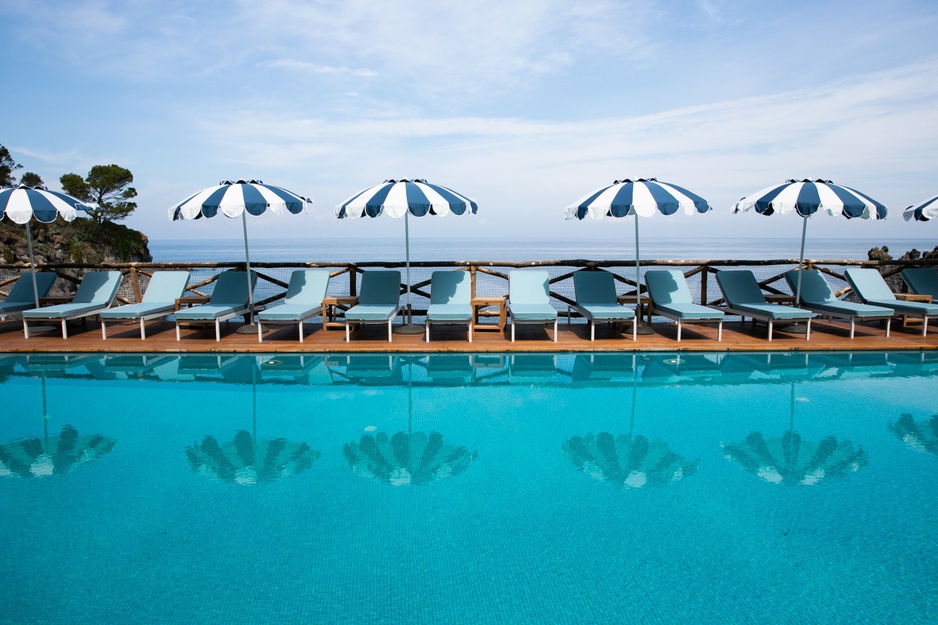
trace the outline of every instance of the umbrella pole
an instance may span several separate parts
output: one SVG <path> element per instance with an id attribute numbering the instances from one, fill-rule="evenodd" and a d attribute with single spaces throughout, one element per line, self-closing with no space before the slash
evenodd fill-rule
<path id="1" fill-rule="evenodd" d="M 26 224 L 27 239 L 29 258 L 32 276 L 32 282 L 35 308 L 39 308 L 39 303 L 37 282 L 36 275 L 36 267 L 34 257 L 33 247 L 31 235 L 31 226 L 28 221 Z"/>
<path id="2" fill-rule="evenodd" d="M 635 220 L 635 256 L 636 278 L 636 293 L 635 297 L 636 307 L 636 315 L 638 315 L 638 322 L 636 326 L 636 334 L 653 334 L 654 332 L 649 324 L 641 323 L 641 284 L 639 234 L 639 216 L 633 209 L 633 213 Z"/>
<path id="3" fill-rule="evenodd" d="M 242 213 L 243 236 L 246 262 L 246 274 L 248 290 L 249 310 L 253 322 L 254 310 L 254 303 L 252 289 L 251 271 L 246 220 L 246 209 Z"/>
<path id="4" fill-rule="evenodd" d="M 406 323 L 393 328 L 395 333 L 410 334 L 422 334 L 424 330 L 422 326 L 414 325 L 412 322 L 411 281 L 409 246 L 409 209 L 405 213 L 405 262 L 406 272 L 407 306 Z"/>
<path id="5" fill-rule="evenodd" d="M 804 254 L 806 235 L 806 230 L 808 218 L 806 214 L 803 218 L 803 224 L 801 241 L 798 277 L 795 298 L 795 306 L 800 305 L 800 299 L 802 280 L 802 274 L 804 263 Z"/>

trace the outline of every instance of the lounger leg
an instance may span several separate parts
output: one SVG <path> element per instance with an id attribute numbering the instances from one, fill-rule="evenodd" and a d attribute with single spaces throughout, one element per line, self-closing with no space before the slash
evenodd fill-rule
<path id="1" fill-rule="evenodd" d="M 63 339 L 67 339 L 67 324 L 65 319 L 62 319 L 61 325 L 62 331 L 62 335 Z"/>
<path id="2" fill-rule="evenodd" d="M 429 320 L 425 325 L 425 342 L 429 342 L 430 338 L 430 325 Z"/>
<path id="3" fill-rule="evenodd" d="M 350 342 L 350 327 L 348 322 L 346 321 L 345 327 L 346 335 L 346 342 Z"/>
<path id="4" fill-rule="evenodd" d="M 140 326 L 141 340 L 145 340 L 146 336 L 145 331 L 145 321 L 142 317 L 140 321 Z M 103 328 L 103 320 L 102 322 L 102 330 Z"/>
<path id="5" fill-rule="evenodd" d="M 855 327 L 855 318 L 851 317 L 850 336 L 850 340 L 854 339 Z"/>
<path id="6" fill-rule="evenodd" d="M 885 337 L 888 338 L 890 333 L 891 319 L 892 318 L 887 318 L 886 322 L 886 326 Z"/>
<path id="7" fill-rule="evenodd" d="M 512 322 L 511 327 L 511 342 L 515 342 L 515 324 L 516 323 Z"/>
<path id="8" fill-rule="evenodd" d="M 216 337 L 216 341 L 220 343 L 220 320 L 216 319 L 215 321 Z"/>
<path id="9" fill-rule="evenodd" d="M 806 340 L 810 340 L 811 326 L 811 319 L 807 319 L 806 330 Z"/>
<path id="10" fill-rule="evenodd" d="M 593 342 L 595 337 L 595 322 L 591 319 L 589 323 L 590 327 L 590 338 L 591 342 Z"/>
<path id="11" fill-rule="evenodd" d="M 469 343 L 472 343 L 473 327 L 473 322 L 471 319 L 468 325 L 468 331 Z"/>
<path id="12" fill-rule="evenodd" d="M 923 328 L 922 335 L 923 337 L 927 335 L 928 320 L 928 316 L 927 315 L 923 317 Z"/>
<path id="13" fill-rule="evenodd" d="M 180 333 L 180 328 L 179 323 L 180 322 L 176 321 L 176 336 L 177 342 L 181 340 Z"/>
<path id="14" fill-rule="evenodd" d="M 106 325 L 105 323 L 102 319 L 101 322 L 102 340 L 106 340 L 107 339 L 106 332 Z"/>
<path id="15" fill-rule="evenodd" d="M 260 320 L 256 320 L 257 324 L 258 334 L 258 343 L 262 342 L 263 338 L 262 327 Z"/>
<path id="16" fill-rule="evenodd" d="M 677 320 L 677 341 L 679 342 L 681 341 L 681 337 L 682 325 L 680 320 Z"/>
<path id="17" fill-rule="evenodd" d="M 304 334 L 303 323 L 301 320 L 298 325 L 299 342 L 303 344 L 304 338 Z M 258 324 L 259 328 L 260 330 L 260 324 Z"/>
<path id="18" fill-rule="evenodd" d="M 29 329 L 28 324 L 26 319 L 24 317 L 23 322 L 24 334 L 26 339 L 28 339 L 30 335 L 29 334 Z"/>
<path id="19" fill-rule="evenodd" d="M 556 343 L 558 339 L 557 333 L 558 331 L 558 320 L 555 318 L 553 326 L 553 334 L 554 332 L 553 341 Z"/>
<path id="20" fill-rule="evenodd" d="M 633 326 L 632 331 L 632 335 L 633 341 L 637 341 L 637 328 L 638 316 L 634 317 L 633 316 L 632 323 Z"/>
<path id="21" fill-rule="evenodd" d="M 388 320 L 388 339 L 389 343 L 392 342 L 393 331 L 392 328 L 392 320 Z"/>
<path id="22" fill-rule="evenodd" d="M 772 340 L 773 326 L 773 322 L 770 318 L 770 320 L 768 320 L 768 341 L 771 342 Z M 755 319 L 753 317 L 753 323 L 755 323 Z"/>
<path id="23" fill-rule="evenodd" d="M 723 321 L 721 319 L 718 324 L 718 342 L 721 342 L 722 338 L 722 325 Z"/>

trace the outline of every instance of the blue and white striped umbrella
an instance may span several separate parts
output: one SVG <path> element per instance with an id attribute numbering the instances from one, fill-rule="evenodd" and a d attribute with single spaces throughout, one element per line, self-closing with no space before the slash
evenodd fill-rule
<path id="1" fill-rule="evenodd" d="M 18 224 L 26 226 L 28 249 L 33 280 L 34 300 L 35 306 L 39 307 L 38 295 L 35 279 L 35 266 L 31 236 L 30 221 L 34 219 L 42 223 L 53 223 L 58 217 L 70 223 L 77 217 L 80 211 L 86 211 L 97 207 L 97 203 L 87 203 L 66 194 L 49 190 L 39 187 L 20 186 L 0 189 L 0 219 L 5 217 Z"/>
<path id="2" fill-rule="evenodd" d="M 903 212 L 903 216 L 906 221 L 912 220 L 919 221 L 929 221 L 938 217 L 938 195 L 921 203 L 907 207 Z"/>
<path id="3" fill-rule="evenodd" d="M 170 208 L 168 212 L 169 219 L 174 221 L 190 219 L 211 218 L 220 213 L 230 218 L 241 217 L 245 251 L 249 299 L 249 306 L 253 314 L 254 306 L 250 275 L 251 271 L 246 220 L 246 214 L 258 216 L 269 210 L 279 215 L 286 211 L 296 215 L 301 212 L 313 201 L 280 187 L 264 184 L 260 181 L 254 180 L 247 182 L 239 180 L 236 182 L 226 181 L 198 192 Z"/>
<path id="4" fill-rule="evenodd" d="M 704 198 L 676 185 L 659 181 L 654 178 L 621 179 L 586 195 L 566 208 L 566 220 L 578 219 L 583 220 L 588 216 L 594 219 L 615 218 L 635 216 L 635 242 L 636 294 L 641 289 L 639 235 L 638 217 L 649 217 L 657 214 L 672 215 L 682 210 L 687 215 L 710 212 L 712 208 Z"/>
<path id="5" fill-rule="evenodd" d="M 468 215 L 477 214 L 478 204 L 466 196 L 443 186 L 429 183 L 422 179 L 392 179 L 366 189 L 352 196 L 336 207 L 336 217 L 340 219 L 347 218 L 356 219 L 366 217 L 376 217 L 385 214 L 395 218 L 405 217 L 405 253 L 408 313 L 412 316 L 411 307 L 409 241 L 409 216 L 420 217 L 427 215 L 445 216 L 450 215 Z"/>
<path id="6" fill-rule="evenodd" d="M 738 201 L 733 208 L 734 213 L 746 212 L 752 210 L 764 215 L 785 214 L 795 211 L 803 220 L 799 268 L 803 268 L 807 219 L 822 209 L 832 216 L 842 216 L 848 219 L 860 218 L 878 220 L 886 218 L 887 210 L 884 205 L 855 189 L 835 184 L 828 180 L 799 180 L 789 179 L 786 183 L 765 188 Z M 800 301 L 801 285 L 801 273 L 799 272 L 795 302 Z"/>

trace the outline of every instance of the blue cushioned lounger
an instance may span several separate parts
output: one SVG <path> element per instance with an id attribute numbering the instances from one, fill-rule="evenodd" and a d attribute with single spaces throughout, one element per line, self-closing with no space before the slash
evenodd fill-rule
<path id="1" fill-rule="evenodd" d="M 645 272 L 645 283 L 652 301 L 652 314 L 661 316 L 674 320 L 677 325 L 677 341 L 681 341 L 682 323 L 718 323 L 718 341 L 722 341 L 722 325 L 724 313 L 719 310 L 692 302 L 691 295 L 685 277 L 680 270 L 650 270 Z"/>
<path id="2" fill-rule="evenodd" d="M 553 324 L 553 341 L 557 342 L 557 310 L 550 304 L 549 289 L 549 276 L 547 271 L 526 271 L 510 271 L 509 276 L 509 295 L 507 307 L 511 320 L 511 341 L 515 342 L 515 329 L 518 324 Z"/>
<path id="3" fill-rule="evenodd" d="M 810 340 L 810 321 L 814 315 L 811 311 L 781 304 L 771 304 L 767 302 L 755 277 L 750 270 L 734 270 L 732 271 L 721 271 L 716 274 L 717 282 L 727 304 L 726 312 L 742 316 L 743 321 L 747 317 L 766 322 L 768 327 L 768 341 L 772 340 L 774 322 L 778 321 L 793 322 L 802 321 L 806 323 L 806 340 Z"/>
<path id="4" fill-rule="evenodd" d="M 902 277 L 913 293 L 921 295 L 929 295 L 933 298 L 932 302 L 938 302 L 938 271 L 932 268 L 907 268 L 900 273 Z"/>
<path id="5" fill-rule="evenodd" d="M 637 337 L 637 319 L 634 311 L 618 302 L 613 274 L 606 271 L 588 271 L 582 270 L 573 273 L 576 304 L 573 308 L 589 321 L 590 333 L 590 341 L 595 340 L 595 323 L 610 323 L 631 322 L 633 342 Z M 568 323 L 571 318 L 568 313 Z"/>
<path id="6" fill-rule="evenodd" d="M 146 339 L 145 322 L 149 320 L 164 318 L 174 313 L 176 299 L 184 296 L 189 279 L 189 271 L 158 271 L 153 274 L 148 284 L 141 302 L 117 307 L 102 312 L 99 316 L 101 324 L 102 339 L 107 339 L 106 326 L 106 321 L 129 320 L 138 320 L 140 327 L 140 339 Z"/>
<path id="7" fill-rule="evenodd" d="M 938 317 L 938 304 L 898 300 L 878 271 L 874 269 L 864 268 L 852 268 L 845 271 L 845 276 L 860 299 L 867 304 L 886 307 L 892 309 L 898 314 L 915 317 L 923 319 L 922 336 L 927 335 L 928 319 L 932 317 Z"/>
<path id="8" fill-rule="evenodd" d="M 180 329 L 180 324 L 193 325 L 204 325 L 213 324 L 215 328 L 216 341 L 220 341 L 220 322 L 239 316 L 246 316 L 249 311 L 249 294 L 247 277 L 244 271 L 225 271 L 220 274 L 216 282 L 208 303 L 175 312 L 176 334 L 177 341 L 181 340 Z M 257 276 L 252 270 L 251 275 L 251 292 L 256 284 Z"/>
<path id="9" fill-rule="evenodd" d="M 36 297 L 41 298 L 47 295 L 57 277 L 55 273 L 47 272 L 36 273 L 36 290 L 34 294 L 32 277 L 33 273 L 29 271 L 21 274 L 10 291 L 5 301 L 0 302 L 0 319 L 19 317 L 24 310 L 36 307 Z"/>
<path id="10" fill-rule="evenodd" d="M 892 310 L 883 307 L 839 300 L 820 271 L 815 269 L 801 271 L 801 293 L 799 305 L 806 309 L 825 317 L 850 320 L 850 339 L 854 338 L 856 321 L 873 321 L 886 320 L 885 336 L 889 336 L 891 318 L 894 314 Z M 784 276 L 794 294 L 797 290 L 799 270 L 789 270 Z"/>
<path id="11" fill-rule="evenodd" d="M 350 341 L 351 324 L 387 324 L 388 334 L 388 341 L 392 343 L 392 323 L 400 311 L 401 277 L 400 271 L 363 271 L 358 303 L 345 312 L 346 342 Z"/>
<path id="12" fill-rule="evenodd" d="M 322 302 L 326 295 L 330 276 L 328 270 L 305 269 L 307 270 L 296 270 L 292 273 L 285 298 L 283 303 L 260 312 L 256 315 L 259 342 L 263 341 L 263 332 L 262 325 L 288 325 L 297 324 L 300 343 L 304 341 L 303 325 L 305 321 L 322 313 Z"/>
<path id="13" fill-rule="evenodd" d="M 468 341 L 472 342 L 473 311 L 471 304 L 471 281 L 469 273 L 464 271 L 434 271 L 431 276 L 431 296 L 426 318 L 425 341 L 430 342 L 430 324 L 466 324 L 468 328 Z"/>
<path id="14" fill-rule="evenodd" d="M 30 333 L 28 322 L 32 321 L 61 323 L 62 337 L 67 338 L 66 321 L 87 317 L 98 314 L 110 307 L 116 296 L 122 277 L 120 271 L 104 271 L 100 272 L 88 272 L 83 278 L 75 295 L 70 303 L 56 305 L 22 311 L 25 338 L 29 339 Z"/>

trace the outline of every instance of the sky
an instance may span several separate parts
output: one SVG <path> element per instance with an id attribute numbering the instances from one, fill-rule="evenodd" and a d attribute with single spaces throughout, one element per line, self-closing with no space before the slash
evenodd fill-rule
<path id="1" fill-rule="evenodd" d="M 801 237 L 801 221 L 794 215 L 731 214 L 739 198 L 791 178 L 821 178 L 858 189 L 887 205 L 890 215 L 881 223 L 820 216 L 809 222 L 809 237 L 936 238 L 935 224 L 903 221 L 902 208 L 938 194 L 938 59 L 932 43 L 938 23 L 938 4 L 931 0 L 805 2 L 568 0 L 369 1 L 251 0 L 72 0 L 64 1 L 0 0 L 0 49 L 6 61 L 0 139 L 24 170 L 36 172 L 54 190 L 62 173 L 86 174 L 93 165 L 115 163 L 133 171 L 139 208 L 125 223 L 155 239 L 239 238 L 237 220 L 168 221 L 167 209 L 197 191 L 223 180 L 258 179 L 315 199 L 307 214 L 257 216 L 249 225 L 252 238 L 385 237 L 401 233 L 404 224 L 392 219 L 337 220 L 334 207 L 356 192 L 389 178 L 420 178 L 455 189 L 479 202 L 477 216 L 411 220 L 411 236 L 551 239 L 633 235 L 632 219 L 565 222 L 563 209 L 583 196 L 620 178 L 653 177 L 685 187 L 710 201 L 713 213 L 642 219 L 642 235 L 657 237 Z"/>

